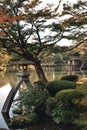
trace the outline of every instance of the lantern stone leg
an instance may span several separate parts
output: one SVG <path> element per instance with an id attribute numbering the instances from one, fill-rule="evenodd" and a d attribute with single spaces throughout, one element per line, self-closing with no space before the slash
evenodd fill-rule
<path id="1" fill-rule="evenodd" d="M 9 111 L 15 96 L 18 90 L 24 81 L 24 83 L 25 83 L 27 87 L 32 87 L 32 85 L 29 79 L 29 75 L 30 75 L 28 70 L 28 66 L 30 63 L 30 62 L 23 59 L 23 60 L 13 63 L 16 65 L 18 65 L 18 69 L 19 67 L 17 74 L 17 81 L 14 86 L 13 86 L 6 99 L 2 109 L 2 113 L 10 114 L 9 113 Z"/>

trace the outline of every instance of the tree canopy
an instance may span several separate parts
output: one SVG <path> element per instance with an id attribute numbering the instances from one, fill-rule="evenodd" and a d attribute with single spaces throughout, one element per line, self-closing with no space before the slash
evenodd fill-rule
<path id="1" fill-rule="evenodd" d="M 47 81 L 39 61 L 41 55 L 42 56 L 44 57 L 45 52 L 49 52 L 53 49 L 49 49 L 51 48 L 63 38 L 67 38 L 71 40 L 71 39 L 76 41 L 81 42 L 86 39 L 87 26 L 86 24 L 87 18 L 86 14 L 87 12 L 80 12 L 84 9 L 85 10 L 87 2 L 82 2 L 81 4 L 81 0 L 78 4 L 72 6 L 64 4 L 62 14 L 58 13 L 58 10 L 61 4 L 61 0 L 59 1 L 57 5 L 53 8 L 54 5 L 48 4 L 40 7 L 41 3 L 41 0 L 1 0 L 0 3 L 0 38 L 1 46 L 7 49 L 8 52 L 12 54 L 16 53 L 22 57 L 24 57 L 33 62 L 35 66 L 38 76 L 41 81 Z M 59 20 L 61 19 L 59 18 L 65 17 L 65 15 L 71 16 L 66 19 Z"/>
<path id="2" fill-rule="evenodd" d="M 36 0 L 32 1 L 24 0 L 18 1 L 20 0 L 15 1 L 15 0 L 12 1 L 8 0 L 4 0 L 1 2 L 0 9 L 0 15 L 2 16 L 0 20 L 0 32 L 1 36 L 0 40 L 2 43 L 4 48 L 5 46 L 8 50 L 8 51 L 17 53 L 20 55 L 24 56 L 25 53 L 28 52 L 28 56 L 30 52 L 30 59 L 31 61 L 31 57 L 38 57 L 42 51 L 47 49 L 51 45 L 52 45 L 59 41 L 61 39 L 57 38 L 60 37 L 62 33 L 61 33 L 60 29 L 57 33 L 50 35 L 52 33 L 51 29 L 52 27 L 51 22 L 49 25 L 47 22 L 48 19 L 48 22 L 55 17 L 52 10 L 51 9 L 51 5 L 47 5 L 49 6 L 42 8 L 44 9 L 38 9 L 36 8 L 40 7 L 40 0 Z M 55 43 L 54 43 L 54 39 L 55 39 Z M 49 32 L 46 31 L 50 30 L 49 31 Z M 29 56 L 28 57 L 29 59 Z"/>
<path id="3" fill-rule="evenodd" d="M 79 0 L 80 1 L 76 1 L 78 2 L 72 5 L 69 4 L 71 3 L 65 4 L 63 4 L 63 10 L 61 16 L 62 17 L 67 16 L 68 18 L 63 21 L 62 24 L 62 25 L 64 29 L 65 35 L 63 35 L 63 38 L 68 38 L 66 39 L 72 40 L 72 45 L 73 47 L 71 49 L 75 48 L 84 42 L 86 42 L 87 40 L 87 1 Z"/>
<path id="4" fill-rule="evenodd" d="M 8 52 L 12 54 L 15 53 L 21 56 L 26 58 L 31 61 L 33 61 L 40 80 L 45 81 L 46 81 L 46 79 L 43 73 L 43 71 L 40 64 L 39 57 L 45 53 L 42 52 L 46 52 L 52 46 L 58 42 L 61 38 L 62 33 L 60 29 L 59 32 L 53 32 L 52 27 L 50 20 L 53 20 L 56 16 L 56 14 L 53 9 L 51 11 L 52 6 L 49 4 L 44 7 L 40 9 L 41 0 L 35 0 L 31 1 L 25 0 L 2 0 L 0 3 L 0 36 L 1 34 L 0 40 L 2 44 L 3 47 L 7 49 Z M 49 23 L 50 21 L 50 25 Z M 42 78 L 43 77 L 45 78 Z"/>

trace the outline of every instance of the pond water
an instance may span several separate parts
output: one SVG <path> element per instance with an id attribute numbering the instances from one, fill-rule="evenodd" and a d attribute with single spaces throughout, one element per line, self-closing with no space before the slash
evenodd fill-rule
<path id="1" fill-rule="evenodd" d="M 6 74 L 0 73 L 0 129 L 1 130 L 1 128 L 2 128 L 10 130 L 10 127 L 9 129 L 8 126 L 5 121 L 1 113 L 2 108 L 6 98 L 11 89 L 11 84 L 14 84 L 16 81 L 16 73 L 8 73 Z M 75 128 L 70 126 L 66 127 L 68 126 L 58 126 L 54 123 L 50 121 L 46 121 L 42 123 L 41 122 L 32 126 L 30 126 L 22 129 L 25 130 L 70 130 L 68 129 L 73 130 L 78 130 Z M 72 73 L 63 68 L 45 68 L 44 71 L 46 76 L 49 82 L 50 81 L 57 79 L 61 79 L 59 78 L 65 75 L 70 74 Z M 87 79 L 87 75 L 86 71 L 82 72 L 84 71 L 73 71 L 72 74 L 75 74 L 79 76 L 79 78 L 83 78 L 86 77 Z M 31 71 L 30 76 L 30 80 L 32 83 L 39 80 L 38 79 L 38 78 L 35 71 Z M 10 116 L 14 115 L 12 113 L 12 107 L 10 111 Z M 17 130 L 15 129 L 11 129 L 12 130 Z M 19 129 L 19 130 L 23 130 L 21 129 L 23 128 Z"/>

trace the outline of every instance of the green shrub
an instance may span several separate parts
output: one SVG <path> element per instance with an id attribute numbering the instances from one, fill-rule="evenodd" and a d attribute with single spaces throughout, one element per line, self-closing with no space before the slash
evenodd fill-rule
<path id="1" fill-rule="evenodd" d="M 68 75 L 61 77 L 61 80 L 66 80 L 74 82 L 78 81 L 78 76 L 76 75 Z"/>
<path id="2" fill-rule="evenodd" d="M 36 122 L 38 119 L 38 115 L 34 112 L 32 113 L 30 113 L 27 117 L 26 123 L 27 121 L 27 123 L 32 122 Z"/>
<path id="3" fill-rule="evenodd" d="M 86 130 L 87 126 L 86 120 L 85 122 L 84 120 L 80 118 L 81 119 L 77 119 L 75 122 L 76 126 L 79 126 L 77 127 L 81 129 L 79 130 Z"/>
<path id="4" fill-rule="evenodd" d="M 53 119 L 57 124 L 61 123 L 68 124 L 74 124 L 74 123 L 80 116 L 80 112 L 78 110 L 77 104 L 79 103 L 84 96 L 84 93 L 82 91 L 70 89 L 66 89 L 68 90 L 63 90 L 57 93 L 55 97 L 55 100 L 57 100 L 56 107 L 51 111 L 51 115 Z"/>
<path id="5" fill-rule="evenodd" d="M 84 88 L 87 92 L 87 81 L 82 84 L 78 86 L 78 89 L 84 90 Z"/>
<path id="6" fill-rule="evenodd" d="M 17 98 L 17 99 L 19 102 L 20 109 L 23 111 L 23 114 L 28 114 L 34 112 L 38 115 L 40 115 L 44 113 L 45 113 L 45 106 L 46 100 L 49 96 L 49 94 L 47 90 L 45 89 L 43 89 L 39 87 L 35 87 L 31 89 L 25 89 L 21 91 L 20 92 L 18 97 Z"/>
<path id="7" fill-rule="evenodd" d="M 10 119 L 11 121 L 10 126 L 13 127 L 18 127 L 16 126 L 20 127 L 28 125 L 29 123 L 33 123 L 37 121 L 38 119 L 38 115 L 35 113 L 31 113 L 28 115 L 15 116 Z"/>
<path id="8" fill-rule="evenodd" d="M 59 80 L 61 81 L 52 81 L 48 82 L 46 87 L 50 95 L 53 96 L 58 92 L 61 90 L 70 89 L 75 89 L 77 87 L 76 83 L 69 81 Z"/>
<path id="9" fill-rule="evenodd" d="M 14 109 L 13 112 L 14 114 L 18 114 L 18 115 L 22 114 L 22 110 L 20 109 Z"/>
<path id="10" fill-rule="evenodd" d="M 56 101 L 54 97 L 49 97 L 46 101 L 46 112 L 49 116 L 51 112 L 55 107 Z"/>
<path id="11" fill-rule="evenodd" d="M 34 87 L 44 89 L 46 85 L 46 83 L 45 82 L 37 81 L 38 82 L 34 82 Z"/>
<path id="12" fill-rule="evenodd" d="M 74 89 L 66 89 L 68 90 L 63 90 L 59 92 L 55 95 L 56 100 L 59 101 L 70 103 L 77 104 L 82 100 L 85 95 L 82 91 Z"/>
<path id="13" fill-rule="evenodd" d="M 87 81 L 85 82 L 81 85 L 78 85 L 78 90 L 80 90 L 84 92 L 87 97 Z"/>
<path id="14" fill-rule="evenodd" d="M 61 123 L 66 124 L 73 124 L 73 123 L 77 118 L 78 120 L 79 114 L 77 110 L 76 110 L 75 106 L 71 107 L 73 106 L 68 106 L 68 105 L 61 101 L 59 101 L 56 106 L 55 109 L 52 110 L 51 114 L 52 118 L 57 124 Z"/>

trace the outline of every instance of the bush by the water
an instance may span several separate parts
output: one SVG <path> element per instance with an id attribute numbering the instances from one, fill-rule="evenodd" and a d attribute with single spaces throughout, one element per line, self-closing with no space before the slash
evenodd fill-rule
<path id="1" fill-rule="evenodd" d="M 79 116 L 79 111 L 77 111 L 77 107 L 79 103 L 82 99 L 84 97 L 84 93 L 80 90 L 75 89 L 77 85 L 76 84 L 75 82 L 61 80 L 59 81 L 51 81 L 47 83 L 46 82 L 46 86 L 40 82 L 35 83 L 35 86 L 31 87 L 33 88 L 28 88 L 20 91 L 19 94 L 18 98 L 17 98 L 19 106 L 18 110 L 21 110 L 22 114 L 23 115 L 24 115 L 23 121 L 27 123 L 32 122 L 34 122 L 33 121 L 35 117 L 35 121 L 39 119 L 43 119 L 44 117 L 49 116 L 49 118 L 53 119 L 56 123 L 72 124 Z M 25 117 L 28 116 L 27 120 L 26 121 Z M 17 121 L 17 123 L 19 122 L 21 121 Z M 31 114 L 36 113 L 33 115 Z M 23 123 L 22 120 L 21 122 Z M 30 116 L 31 115 L 33 116 Z M 31 117 L 33 118 L 30 118 Z"/>
<path id="2" fill-rule="evenodd" d="M 38 115 L 44 115 L 45 111 L 45 104 L 46 100 L 49 96 L 49 94 L 47 90 L 45 89 L 43 89 L 39 87 L 34 87 L 29 89 L 25 89 L 21 91 L 20 90 L 19 97 L 16 99 L 19 103 L 19 110 L 20 108 L 22 112 L 23 110 L 23 114 L 28 114 L 34 112 Z"/>
<path id="3" fill-rule="evenodd" d="M 37 114 L 33 112 L 34 113 L 31 113 L 28 115 L 15 116 L 10 119 L 11 121 L 10 126 L 12 127 L 16 127 L 14 128 L 18 127 L 22 126 L 20 127 L 24 126 L 28 125 L 28 124 L 36 122 L 38 118 L 38 115 Z"/>
<path id="4" fill-rule="evenodd" d="M 49 116 L 51 112 L 55 107 L 56 103 L 56 99 L 53 97 L 49 97 L 46 101 L 46 112 Z"/>
<path id="5" fill-rule="evenodd" d="M 34 86 L 35 88 L 39 88 L 44 89 L 45 87 L 46 82 L 45 84 L 45 82 L 37 81 L 38 82 L 34 82 Z"/>
<path id="6" fill-rule="evenodd" d="M 66 103 L 70 103 L 68 104 L 72 103 L 73 104 L 77 104 L 82 100 L 85 95 L 82 91 L 74 89 L 66 89 L 68 90 L 63 90 L 59 92 L 55 95 L 55 97 L 57 101 L 61 101 Z"/>
<path id="7" fill-rule="evenodd" d="M 66 80 L 74 82 L 78 81 L 78 76 L 76 75 L 68 75 L 61 77 L 61 80 Z"/>
<path id="8" fill-rule="evenodd" d="M 58 81 L 52 81 L 48 82 L 46 87 L 51 96 L 55 96 L 55 94 L 61 90 L 70 89 L 75 89 L 77 86 L 75 82 L 68 81 L 60 80 Z"/>
<path id="9" fill-rule="evenodd" d="M 85 82 L 79 86 L 78 85 L 78 90 L 80 90 L 84 91 L 84 92 L 87 96 L 87 81 Z"/>
<path id="10" fill-rule="evenodd" d="M 51 112 L 51 115 L 53 119 L 57 124 L 61 123 L 66 124 L 74 124 L 77 119 L 79 118 L 80 114 L 78 110 L 77 104 L 80 103 L 81 99 L 84 97 L 84 93 L 80 91 L 71 89 L 69 90 L 63 90 L 57 93 L 55 97 L 55 98 L 57 101 L 57 103 L 55 107 Z"/>
<path id="11" fill-rule="evenodd" d="M 61 101 L 59 101 L 56 106 L 55 109 L 54 108 L 51 112 L 52 119 L 58 124 L 62 123 L 65 124 L 73 124 L 75 120 L 79 118 L 79 114 L 75 107 L 74 105 L 74 107 L 70 106 L 69 106 Z"/>

